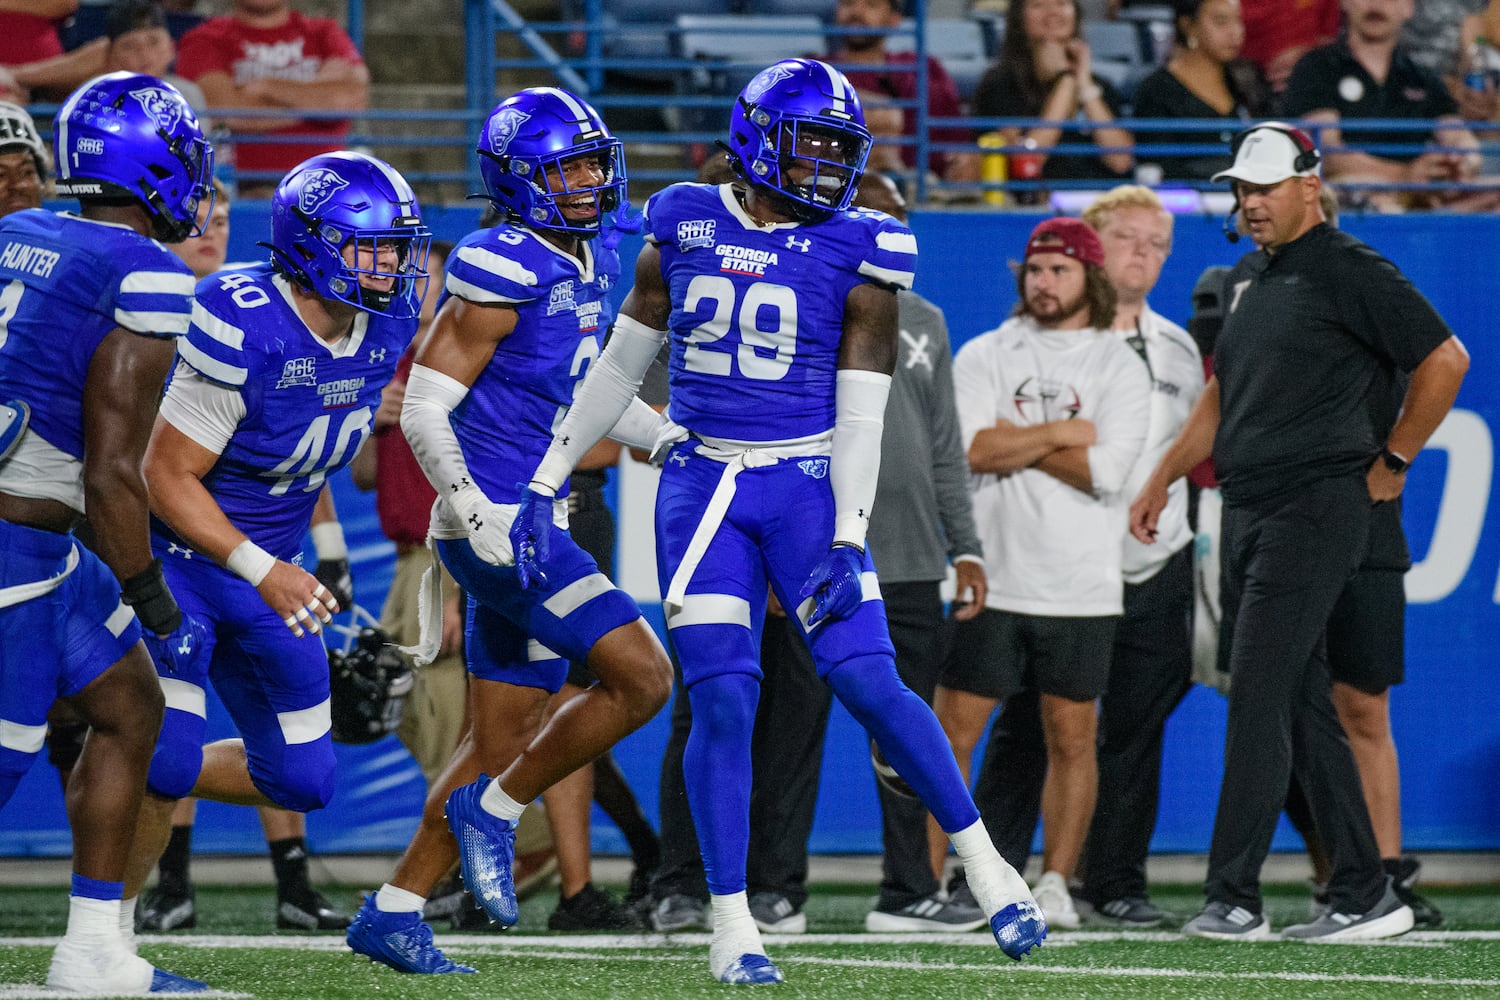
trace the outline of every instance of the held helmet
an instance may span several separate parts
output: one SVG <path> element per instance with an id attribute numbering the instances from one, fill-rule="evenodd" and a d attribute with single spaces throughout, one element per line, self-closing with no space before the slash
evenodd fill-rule
<path id="1" fill-rule="evenodd" d="M 58 173 L 57 193 L 86 200 L 133 200 L 141 204 L 151 217 L 154 237 L 167 243 L 202 234 L 196 218 L 200 200 L 212 198 L 213 152 L 190 105 L 174 87 L 156 77 L 120 71 L 93 78 L 74 91 L 59 108 L 54 123 L 54 150 Z"/>
<path id="2" fill-rule="evenodd" d="M 732 109 L 728 148 L 732 165 L 747 181 L 781 194 L 806 221 L 814 221 L 850 207 L 873 140 L 865 127 L 861 101 L 851 83 L 837 69 L 816 60 L 797 58 L 780 61 L 760 72 L 744 89 Z M 798 181 L 791 174 L 795 163 L 811 172 Z"/>
<path id="3" fill-rule="evenodd" d="M 414 679 L 411 669 L 390 641 L 390 637 L 378 627 L 368 626 L 358 630 L 352 646 L 345 650 L 329 649 L 331 734 L 334 741 L 346 744 L 362 744 L 371 742 L 395 731 L 400 724 L 406 699 L 413 687 Z"/>
<path id="4" fill-rule="evenodd" d="M 287 277 L 325 298 L 340 301 L 369 313 L 382 313 L 400 320 L 418 316 L 428 280 L 427 260 L 432 234 L 422 222 L 420 207 L 410 186 L 394 168 L 379 159 L 360 153 L 336 152 L 313 156 L 289 171 L 273 194 L 271 210 L 271 260 Z M 377 248 L 393 244 L 398 257 L 392 288 L 382 291 L 361 286 L 361 275 L 393 276 L 391 271 L 378 268 Z M 353 245 L 354 262 L 345 261 L 343 250 Z"/>
<path id="5" fill-rule="evenodd" d="M 610 132 L 596 110 L 579 97 L 558 88 L 538 87 L 521 90 L 496 106 L 485 121 L 477 146 L 486 197 L 511 220 L 529 228 L 563 231 L 589 239 L 599 233 L 604 214 L 616 210 L 625 202 L 627 181 L 623 145 Z M 563 163 L 584 156 L 596 156 L 604 179 L 598 185 L 569 188 L 563 170 Z M 597 213 L 589 221 L 568 220 L 559 203 L 581 195 L 594 195 Z M 551 183 L 562 188 L 554 192 Z"/>
<path id="6" fill-rule="evenodd" d="M 8 102 L 0 101 L 0 154 L 14 149 L 28 152 L 33 158 L 39 179 L 45 180 L 49 173 L 48 152 L 45 144 L 38 133 L 32 118 L 23 108 Z"/>

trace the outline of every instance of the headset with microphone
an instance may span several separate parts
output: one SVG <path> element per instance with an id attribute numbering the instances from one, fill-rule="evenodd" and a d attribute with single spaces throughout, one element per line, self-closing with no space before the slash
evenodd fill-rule
<path id="1" fill-rule="evenodd" d="M 1314 141 L 1307 132 L 1297 127 L 1273 122 L 1255 125 L 1236 134 L 1231 141 L 1231 155 L 1237 159 L 1240 149 L 1252 134 L 1262 131 L 1271 131 L 1287 137 L 1298 150 L 1292 164 L 1295 175 L 1308 175 L 1320 169 L 1322 159 L 1321 154 Z M 1240 208 L 1238 189 L 1231 179 L 1231 187 L 1234 193 L 1234 201 L 1231 210 L 1225 218 L 1223 226 L 1224 235 L 1231 244 L 1237 243 L 1241 237 L 1234 225 Z"/>

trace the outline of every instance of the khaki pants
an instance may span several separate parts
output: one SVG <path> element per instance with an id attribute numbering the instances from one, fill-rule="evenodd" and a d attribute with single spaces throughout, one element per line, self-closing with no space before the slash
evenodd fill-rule
<path id="1" fill-rule="evenodd" d="M 417 762 L 428 784 L 432 784 L 449 760 L 463 730 L 467 693 L 467 672 L 462 655 L 446 655 L 424 667 L 415 669 L 413 689 L 407 699 L 397 735 Z M 400 645 L 413 645 L 419 640 L 419 596 L 421 576 L 431 563 L 427 549 L 418 548 L 397 557 L 395 576 L 382 612 L 381 627 Z M 451 576 L 442 569 L 444 599 L 459 589 Z"/>

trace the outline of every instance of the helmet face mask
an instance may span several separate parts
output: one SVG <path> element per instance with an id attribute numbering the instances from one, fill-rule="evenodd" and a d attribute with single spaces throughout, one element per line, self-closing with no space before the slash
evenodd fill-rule
<path id="1" fill-rule="evenodd" d="M 187 101 L 169 84 L 149 75 L 117 72 L 95 78 L 78 88 L 60 107 L 54 123 L 54 150 L 58 174 L 57 193 L 85 200 L 134 201 L 144 208 L 152 220 L 153 237 L 168 243 L 203 234 L 197 220 L 200 201 L 212 198 L 213 151 Z"/>
<path id="2" fill-rule="evenodd" d="M 272 199 L 272 261 L 293 280 L 322 297 L 345 303 L 363 311 L 407 320 L 419 315 L 428 277 L 427 260 L 432 234 L 422 221 L 416 197 L 405 180 L 390 166 L 364 154 L 341 152 L 314 156 L 291 170 L 282 181 Z"/>
<path id="3" fill-rule="evenodd" d="M 732 163 L 744 179 L 781 197 L 803 221 L 815 221 L 848 208 L 853 199 L 873 141 L 865 125 L 858 94 L 841 73 L 826 64 L 811 59 L 788 59 L 766 68 L 747 85 L 733 107 L 728 146 Z"/>
<path id="4" fill-rule="evenodd" d="M 411 669 L 392 644 L 389 635 L 377 627 L 366 627 L 359 630 L 352 646 L 348 650 L 329 649 L 331 737 L 337 742 L 347 744 L 365 744 L 396 731 L 400 723 L 406 699 L 415 681 Z"/>
<path id="5" fill-rule="evenodd" d="M 541 87 L 522 90 L 496 106 L 484 123 L 477 147 L 486 196 L 508 220 L 533 229 L 559 231 L 590 239 L 600 232 L 605 214 L 624 205 L 627 180 L 622 142 L 612 136 L 595 109 L 576 96 L 559 88 Z M 579 218 L 584 196 L 593 199 L 593 213 Z"/>
<path id="6" fill-rule="evenodd" d="M 11 150 L 24 150 L 30 154 L 35 164 L 38 180 L 45 181 L 49 171 L 49 155 L 46 145 L 41 138 L 30 115 L 23 109 L 7 102 L 0 102 L 0 152 Z"/>

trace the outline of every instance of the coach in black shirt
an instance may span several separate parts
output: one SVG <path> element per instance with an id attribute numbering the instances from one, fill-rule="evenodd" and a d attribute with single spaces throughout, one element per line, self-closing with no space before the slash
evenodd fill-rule
<path id="1" fill-rule="evenodd" d="M 1283 938 L 1348 941 L 1397 935 L 1412 927 L 1412 912 L 1393 892 L 1381 865 L 1355 764 L 1331 702 L 1324 633 L 1338 597 L 1365 554 L 1373 504 L 1399 498 L 1408 466 L 1451 407 L 1468 364 L 1467 353 L 1428 302 L 1392 264 L 1355 238 L 1326 226 L 1319 209 L 1320 155 L 1302 131 L 1274 123 L 1251 128 L 1236 138 L 1234 166 L 1213 178 L 1233 182 L 1244 229 L 1260 248 L 1241 259 L 1226 280 L 1225 322 L 1216 345 L 1213 377 L 1187 423 L 1130 509 L 1131 530 L 1142 542 L 1151 540 L 1170 484 L 1212 453 L 1223 494 L 1220 658 L 1232 673 L 1223 780 L 1210 853 L 1205 908 L 1182 929 L 1191 936 L 1254 941 L 1271 933 L 1260 902 L 1259 875 L 1294 770 L 1332 857 L 1329 910 L 1312 922 L 1284 929 Z M 1373 403 L 1397 369 L 1412 375 L 1401 414 L 1383 441 L 1376 435 Z"/>

